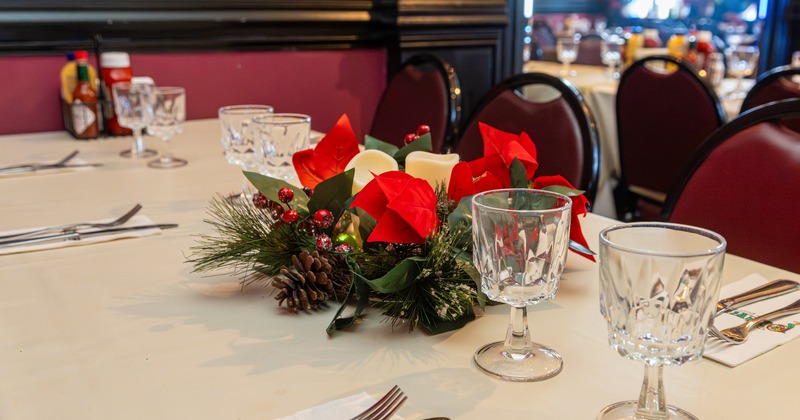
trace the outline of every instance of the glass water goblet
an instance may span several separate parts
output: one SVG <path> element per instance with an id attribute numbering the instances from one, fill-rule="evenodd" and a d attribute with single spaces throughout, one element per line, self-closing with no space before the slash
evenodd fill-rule
<path id="1" fill-rule="evenodd" d="M 152 84 L 144 83 L 121 82 L 112 85 L 112 93 L 114 105 L 114 111 L 120 126 L 133 130 L 131 148 L 121 151 L 120 156 L 129 158 L 138 159 L 155 156 L 158 153 L 154 150 L 146 149 L 143 144 L 143 131 L 146 126 L 146 102 L 154 87 Z"/>
<path id="2" fill-rule="evenodd" d="M 527 305 L 553 300 L 558 289 L 560 277 L 567 259 L 572 201 L 567 196 L 548 191 L 527 189 L 501 189 L 476 194 L 472 199 L 473 221 L 473 261 L 481 276 L 481 289 L 490 299 L 511 305 L 510 320 L 505 340 L 488 344 L 478 349 L 474 356 L 477 366 L 486 373 L 504 380 L 515 381 L 539 381 L 555 376 L 561 371 L 563 362 L 559 352 L 531 340 L 527 320 Z"/>
<path id="3" fill-rule="evenodd" d="M 609 37 L 609 39 L 603 41 L 601 45 L 601 56 L 603 63 L 607 65 L 612 79 L 617 81 L 620 77 L 620 67 L 622 60 L 622 50 L 624 47 L 624 42 L 622 39 L 615 37 Z"/>
<path id="4" fill-rule="evenodd" d="M 573 37 L 568 37 L 566 38 L 558 38 L 557 40 L 556 49 L 558 60 L 563 63 L 563 67 L 560 73 L 563 76 L 575 76 L 576 74 L 575 70 L 570 70 L 570 64 L 575 61 L 577 58 L 579 47 L 579 40 Z"/>
<path id="5" fill-rule="evenodd" d="M 746 92 L 743 88 L 743 78 L 751 76 L 755 70 L 759 56 L 759 49 L 755 46 L 736 46 L 738 47 L 726 49 L 727 67 L 728 73 L 736 78 L 736 85 L 734 89 L 726 95 L 726 99 L 740 99 L 746 97 Z"/>
<path id="6" fill-rule="evenodd" d="M 712 325 L 718 296 L 726 246 L 726 241 L 717 233 L 696 227 L 667 223 L 641 222 L 613 226 L 600 232 L 600 310 L 607 322 L 610 346 L 627 359 L 645 363 L 644 379 L 638 401 L 623 401 L 606 406 L 596 417 L 600 420 L 623 419 L 696 419 L 693 415 L 679 408 L 667 405 L 663 383 L 663 365 L 679 366 L 702 357 L 709 329 Z"/>
<path id="7" fill-rule="evenodd" d="M 227 160 L 231 164 L 240 166 L 244 171 L 259 171 L 259 160 L 256 151 L 256 141 L 252 119 L 257 116 L 273 113 L 273 107 L 266 105 L 236 105 L 219 108 L 218 115 L 221 131 L 221 140 Z M 252 197 L 249 193 L 249 183 L 244 179 L 241 193 L 230 196 L 229 200 L 246 202 Z"/>
<path id="8" fill-rule="evenodd" d="M 148 166 L 156 168 L 174 168 L 184 166 L 188 163 L 185 159 L 174 158 L 171 148 L 170 139 L 183 132 L 183 124 L 186 118 L 186 95 L 183 87 L 156 87 L 153 91 L 148 102 L 147 111 L 147 129 L 150 134 L 160 138 L 164 141 L 164 150 L 159 158 L 149 162 Z"/>
<path id="9" fill-rule="evenodd" d="M 252 120 L 257 141 L 256 150 L 258 155 L 260 171 L 262 174 L 292 182 L 297 179 L 292 162 L 292 158 L 295 152 L 309 148 L 310 139 L 311 119 L 308 115 L 287 113 L 273 113 L 256 116 Z"/>

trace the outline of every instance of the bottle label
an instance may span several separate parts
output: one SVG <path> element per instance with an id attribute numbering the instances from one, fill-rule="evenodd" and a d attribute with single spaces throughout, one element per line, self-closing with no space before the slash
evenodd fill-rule
<path id="1" fill-rule="evenodd" d="M 87 128 L 94 124 L 97 118 L 94 111 L 87 105 L 82 104 L 80 100 L 75 100 L 72 106 L 72 118 L 73 128 L 76 134 L 83 134 Z"/>

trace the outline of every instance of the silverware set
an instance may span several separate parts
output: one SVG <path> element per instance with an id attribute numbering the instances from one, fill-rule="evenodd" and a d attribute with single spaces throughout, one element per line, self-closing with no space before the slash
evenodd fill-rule
<path id="1" fill-rule="evenodd" d="M 177 227 L 177 224 L 160 224 L 120 227 L 131 219 L 143 207 L 137 203 L 133 208 L 113 221 L 100 223 L 80 222 L 42 228 L 8 235 L 0 236 L 0 247 L 5 247 L 73 240 L 79 240 L 90 237 L 110 235 L 128 231 L 133 231 L 157 228 L 166 229 Z"/>
<path id="2" fill-rule="evenodd" d="M 396 385 L 389 391 L 383 397 L 370 407 L 361 413 L 352 418 L 351 420 L 389 420 L 394 414 L 404 403 L 407 399 L 402 390 Z"/>
<path id="3" fill-rule="evenodd" d="M 721 300 L 717 305 L 717 316 L 756 302 L 786 294 L 800 289 L 800 282 L 784 279 L 780 279 L 768 283 L 743 293 Z M 708 330 L 711 336 L 732 344 L 741 344 L 747 341 L 749 331 L 766 321 L 778 316 L 800 313 L 800 299 L 791 304 L 752 319 L 738 326 L 720 330 L 713 326 Z"/>
<path id="4" fill-rule="evenodd" d="M 5 166 L 0 168 L 0 173 L 10 173 L 33 172 L 48 169 L 70 168 L 91 167 L 103 166 L 101 164 L 86 163 L 84 164 L 70 164 L 69 162 L 78 155 L 79 151 L 75 150 L 57 162 L 51 163 L 28 163 Z"/>

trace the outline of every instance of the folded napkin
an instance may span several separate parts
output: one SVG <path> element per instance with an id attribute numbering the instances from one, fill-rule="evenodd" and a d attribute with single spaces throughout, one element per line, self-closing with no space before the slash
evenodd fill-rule
<path id="1" fill-rule="evenodd" d="M 66 164 L 70 166 L 63 167 L 43 169 L 32 171 L 8 172 L 0 171 L 0 178 L 22 177 L 36 175 L 51 174 L 93 170 L 97 168 L 94 166 L 76 166 L 79 165 L 88 165 L 91 163 L 79 157 L 74 157 Z M 42 164 L 52 164 L 57 162 L 55 159 L 50 161 L 35 162 Z M 8 165 L 13 165 L 13 163 L 9 163 L 7 164 L 0 164 L 0 167 L 4 167 Z"/>
<path id="2" fill-rule="evenodd" d="M 0 255 L 35 251 L 73 246 L 77 246 L 109 241 L 126 238 L 141 237 L 157 234 L 162 230 L 157 228 L 148 229 L 125 231 L 112 234 L 87 237 L 79 240 L 69 240 L 14 246 L 0 247 Z M 136 215 L 123 225 L 118 227 L 131 227 L 155 224 L 152 220 L 144 215 Z M 0 236 L 13 234 L 41 228 L 45 226 L 11 230 L 0 233 Z M 100 223 L 113 221 L 116 218 L 110 218 L 93 221 L 89 223 Z M 53 232 L 46 235 L 57 234 L 59 232 Z"/>
<path id="3" fill-rule="evenodd" d="M 750 331 L 748 340 L 742 344 L 730 344 L 709 336 L 703 356 L 729 366 L 734 367 L 765 353 L 800 336 L 800 313 L 792 315 L 785 315 L 772 320 L 773 324 L 763 327 L 756 327 Z M 787 294 L 751 304 L 729 313 L 719 315 L 715 320 L 715 326 L 720 330 L 742 324 L 748 319 L 774 311 L 792 303 L 800 298 L 800 293 L 792 292 Z M 768 282 L 765 278 L 757 274 L 753 274 L 722 288 L 720 294 L 721 299 L 743 292 Z"/>
<path id="4" fill-rule="evenodd" d="M 364 411 L 378 401 L 365 392 L 360 393 L 325 403 L 315 407 L 309 408 L 288 416 L 276 419 L 274 420 L 306 420 L 329 419 L 349 419 L 354 417 Z M 402 419 L 400 416 L 394 415 L 391 419 Z"/>

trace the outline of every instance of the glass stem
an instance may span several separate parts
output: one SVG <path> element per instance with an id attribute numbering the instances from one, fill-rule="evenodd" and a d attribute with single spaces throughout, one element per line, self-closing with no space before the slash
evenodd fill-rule
<path id="1" fill-rule="evenodd" d="M 564 76 L 569 75 L 569 70 L 570 62 L 564 59 L 562 69 L 562 73 Z"/>
<path id="2" fill-rule="evenodd" d="M 644 378 L 636 412 L 636 418 L 644 420 L 654 420 L 669 419 L 663 383 L 663 365 L 652 366 L 645 364 Z"/>
<path id="3" fill-rule="evenodd" d="M 527 319 L 527 306 L 516 307 L 512 305 L 510 315 L 510 321 L 505 342 L 506 349 L 509 356 L 515 359 L 523 359 L 529 357 L 532 346 Z"/>
<path id="4" fill-rule="evenodd" d="M 133 128 L 133 141 L 131 147 L 131 155 L 137 155 L 142 154 L 144 150 L 142 132 L 142 128 Z"/>
<path id="5" fill-rule="evenodd" d="M 162 152 L 160 160 L 164 162 L 169 162 L 173 161 L 173 154 L 170 139 L 169 137 L 167 138 L 163 138 L 165 146 L 163 152 Z"/>

